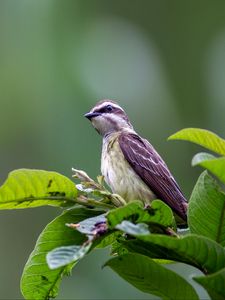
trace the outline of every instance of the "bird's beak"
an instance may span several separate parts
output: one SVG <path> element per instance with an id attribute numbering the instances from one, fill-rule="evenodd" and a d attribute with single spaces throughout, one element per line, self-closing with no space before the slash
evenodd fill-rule
<path id="1" fill-rule="evenodd" d="M 84 115 L 84 116 L 90 120 L 95 117 L 99 116 L 101 114 L 97 112 L 89 112 Z"/>

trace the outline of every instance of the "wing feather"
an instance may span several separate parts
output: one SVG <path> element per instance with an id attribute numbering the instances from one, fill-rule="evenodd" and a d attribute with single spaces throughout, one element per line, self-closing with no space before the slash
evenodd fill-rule
<path id="1" fill-rule="evenodd" d="M 186 211 L 187 209 L 187 202 L 179 187 L 164 161 L 162 159 L 153 147 L 147 140 L 143 139 L 137 135 L 132 133 L 122 133 L 119 137 L 119 144 L 125 158 L 134 170 L 147 185 L 154 193 L 158 198 L 162 200 L 170 206 L 175 212 L 179 216 L 186 221 L 187 219 Z"/>

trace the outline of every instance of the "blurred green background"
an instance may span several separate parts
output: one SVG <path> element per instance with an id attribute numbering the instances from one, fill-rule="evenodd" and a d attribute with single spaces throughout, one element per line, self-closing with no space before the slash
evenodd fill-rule
<path id="1" fill-rule="evenodd" d="M 0 0 L 0 135 L 1 139 L 0 156 L 1 166 L 0 179 L 2 184 L 9 171 L 18 168 L 33 168 L 57 171 L 71 177 L 71 167 L 85 169 L 92 177 L 100 174 L 100 159 L 101 139 L 83 116 L 99 99 L 110 98 L 118 101 L 126 110 L 137 131 L 150 140 L 164 158 L 188 198 L 201 170 L 191 168 L 190 162 L 193 155 L 199 148 L 184 142 L 166 142 L 167 137 L 183 127 L 196 127 L 207 128 L 225 137 L 224 115 L 225 107 L 225 2 L 221 0 L 169 0 L 37 0 Z M 43 228 L 52 218 L 60 213 L 58 209 L 46 207 L 16 211 L 0 211 L 0 234 L 1 238 L 0 257 L 0 299 L 20 299 L 19 282 L 22 270 L 39 234 Z M 106 260 L 109 252 L 100 250 L 81 261 L 74 270 L 72 278 L 64 278 L 58 299 L 148 299 L 149 295 L 139 292 L 121 279 L 109 269 L 100 270 L 102 265 Z M 183 275 L 187 274 L 189 278 L 198 271 L 179 264 L 174 267 Z M 203 300 L 207 298 L 206 293 L 198 289 Z"/>

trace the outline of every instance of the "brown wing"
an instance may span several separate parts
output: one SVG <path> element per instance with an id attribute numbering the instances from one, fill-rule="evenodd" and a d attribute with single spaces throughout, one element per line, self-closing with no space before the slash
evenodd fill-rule
<path id="1" fill-rule="evenodd" d="M 146 140 L 139 137 L 138 135 L 130 133 L 122 133 L 119 138 L 119 144 L 123 153 L 125 158 L 134 170 L 149 187 L 159 199 L 163 200 L 166 203 L 174 210 L 176 214 L 186 221 L 187 219 L 186 211 L 187 209 L 187 202 L 180 189 L 165 163 L 150 143 Z"/>

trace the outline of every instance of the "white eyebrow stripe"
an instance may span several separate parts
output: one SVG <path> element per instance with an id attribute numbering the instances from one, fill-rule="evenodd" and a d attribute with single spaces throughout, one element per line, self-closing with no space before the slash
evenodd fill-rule
<path id="1" fill-rule="evenodd" d="M 96 106 L 92 109 L 94 110 L 92 111 L 101 109 L 107 106 L 108 105 L 110 105 L 115 108 L 119 108 L 120 109 L 124 112 L 124 110 L 117 104 L 113 103 L 109 101 L 107 103 L 107 101 L 103 103 L 102 103 L 98 106 Z"/>

